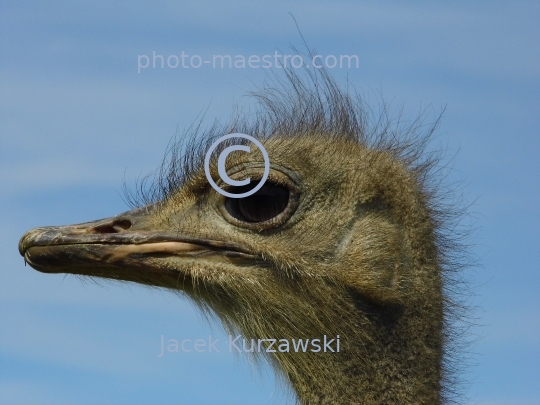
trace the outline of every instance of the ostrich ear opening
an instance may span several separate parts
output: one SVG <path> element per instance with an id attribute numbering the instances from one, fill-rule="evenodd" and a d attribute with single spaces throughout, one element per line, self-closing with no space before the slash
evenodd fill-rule
<path id="1" fill-rule="evenodd" d="M 354 235 L 342 257 L 343 269 L 348 269 L 340 273 L 341 281 L 358 293 L 376 303 L 382 305 L 400 304 L 404 301 L 406 275 L 411 266 L 411 257 L 404 231 L 401 226 L 392 222 L 377 214 L 365 216 L 357 221 L 353 227 L 351 235 Z"/>

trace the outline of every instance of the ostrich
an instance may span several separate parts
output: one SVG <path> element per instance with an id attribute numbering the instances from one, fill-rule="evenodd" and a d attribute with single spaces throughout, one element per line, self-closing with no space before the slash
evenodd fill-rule
<path id="1" fill-rule="evenodd" d="M 321 350 L 261 352 L 293 389 L 300 404 L 440 404 L 453 400 L 453 379 L 451 314 L 454 303 L 448 293 L 453 284 L 453 270 L 461 266 L 452 259 L 461 244 L 449 230 L 456 211 L 442 200 L 433 176 L 438 157 L 425 153 L 426 142 L 438 123 L 424 127 L 420 119 L 405 127 L 384 117 L 374 122 L 360 98 L 339 86 L 325 71 L 308 72 L 306 78 L 286 69 L 286 77 L 251 94 L 258 99 L 259 110 L 249 118 L 237 111 L 228 125 L 215 124 L 201 135 L 197 132 L 172 145 L 151 186 L 141 183 L 138 194 L 129 194 L 135 209 L 107 219 L 70 226 L 36 228 L 26 233 L 19 242 L 20 253 L 31 267 L 44 273 L 66 273 L 133 282 L 182 292 L 205 310 L 217 315 L 226 328 L 269 348 L 267 339 L 339 339 L 340 349 Z M 247 198 L 227 198 L 210 187 L 203 168 L 204 154 L 215 137 L 234 132 L 248 133 L 262 142 L 271 160 L 269 177 L 261 189 Z M 263 174 L 263 155 L 253 147 L 252 153 L 232 152 L 226 160 L 226 170 L 231 179 L 252 179 L 250 185 L 235 187 L 220 183 L 215 155 L 210 162 L 210 173 L 220 186 L 236 193 L 249 191 Z"/>

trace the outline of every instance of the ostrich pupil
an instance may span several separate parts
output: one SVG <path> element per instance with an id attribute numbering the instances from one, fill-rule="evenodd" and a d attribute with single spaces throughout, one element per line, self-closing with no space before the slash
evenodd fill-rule
<path id="1" fill-rule="evenodd" d="M 285 210 L 289 201 L 289 191 L 286 187 L 279 185 L 266 182 L 256 193 L 244 198 L 228 198 L 225 203 L 225 207 L 231 216 L 241 221 L 254 223 L 267 221 L 275 217 Z M 254 187 L 250 183 L 248 185 L 234 188 L 234 193 L 245 193 Z"/>

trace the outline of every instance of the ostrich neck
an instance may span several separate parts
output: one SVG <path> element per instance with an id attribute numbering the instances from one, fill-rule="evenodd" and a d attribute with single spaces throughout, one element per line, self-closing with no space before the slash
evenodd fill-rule
<path id="1" fill-rule="evenodd" d="M 334 333 L 327 335 L 327 339 L 334 339 L 340 335 L 340 352 L 288 353 L 290 356 L 277 356 L 277 362 L 291 383 L 302 405 L 343 404 L 381 405 L 396 404 L 404 405 L 421 404 L 435 405 L 440 403 L 441 353 L 441 324 L 437 320 L 439 316 L 433 316 L 434 307 L 413 312 L 398 308 L 375 309 L 371 307 L 361 309 L 361 316 L 342 317 L 339 324 L 335 324 L 330 328 Z M 336 350 L 336 343 L 331 346 Z M 323 332 L 319 337 L 323 340 Z"/>

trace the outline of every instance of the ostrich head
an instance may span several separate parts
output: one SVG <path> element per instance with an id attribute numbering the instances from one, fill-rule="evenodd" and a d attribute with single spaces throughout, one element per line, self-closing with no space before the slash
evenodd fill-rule
<path id="1" fill-rule="evenodd" d="M 344 92 L 323 72 L 309 75 L 306 81 L 288 71 L 288 81 L 255 94 L 262 106 L 253 120 L 244 119 L 238 113 L 227 127 L 215 126 L 202 138 L 174 145 L 154 185 L 144 193 L 144 205 L 112 218 L 70 226 L 38 228 L 25 233 L 19 244 L 20 253 L 33 268 L 46 273 L 67 273 L 140 283 L 184 292 L 203 308 L 214 312 L 229 330 L 239 332 L 247 339 L 336 339 L 339 334 L 340 351 L 276 351 L 266 356 L 293 387 L 301 404 L 436 404 L 444 401 L 444 346 L 447 336 L 443 288 L 450 240 L 443 233 L 444 220 L 429 183 L 433 160 L 422 152 L 433 125 L 425 131 L 418 121 L 405 129 L 386 120 L 371 125 L 359 99 Z M 208 184 L 202 161 L 212 137 L 234 132 L 248 133 L 261 141 L 270 158 L 270 173 L 264 186 L 252 196 L 241 199 L 224 197 Z M 251 178 L 251 185 L 229 190 L 236 193 L 248 190 L 263 176 L 263 155 L 253 147 L 252 153 L 232 152 L 226 161 L 226 170 L 231 179 Z M 220 184 L 215 157 L 209 166 L 213 178 Z"/>

